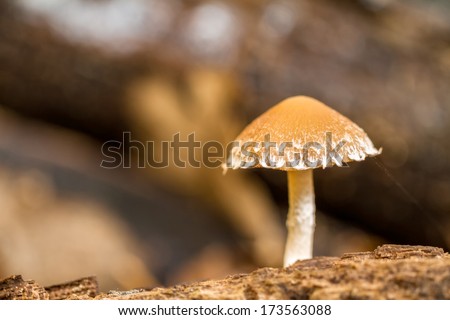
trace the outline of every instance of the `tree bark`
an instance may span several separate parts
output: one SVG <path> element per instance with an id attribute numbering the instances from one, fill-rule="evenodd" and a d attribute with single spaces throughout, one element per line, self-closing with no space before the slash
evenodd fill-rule
<path id="1" fill-rule="evenodd" d="M 234 275 L 221 280 L 211 280 L 165 288 L 142 289 L 122 292 L 114 291 L 97 295 L 85 292 L 73 290 L 74 294 L 66 295 L 62 298 L 77 299 L 110 299 L 114 300 L 143 299 L 450 299 L 450 255 L 439 248 L 423 246 L 383 245 L 372 252 L 349 253 L 339 257 L 321 257 L 300 261 L 287 268 L 261 268 L 249 274 Z M 7 299 L 40 299 L 47 299 L 52 296 L 40 294 L 29 294 L 17 293 L 17 289 L 9 295 L 4 295 L 11 278 L 0 281 L 0 298 Z M 34 290 L 43 291 L 39 287 L 34 286 Z M 83 282 L 78 281 L 78 286 Z M 66 289 L 68 284 L 63 285 Z"/>

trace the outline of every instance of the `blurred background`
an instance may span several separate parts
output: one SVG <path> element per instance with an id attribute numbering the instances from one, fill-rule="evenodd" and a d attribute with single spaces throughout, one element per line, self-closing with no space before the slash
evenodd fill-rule
<path id="1" fill-rule="evenodd" d="M 83 276 L 98 275 L 102 290 L 148 287 L 222 277 L 229 274 L 250 271 L 259 266 L 280 266 L 285 236 L 284 223 L 287 211 L 286 173 L 268 170 L 238 170 L 222 175 L 221 168 L 101 169 L 101 145 L 109 140 L 121 140 L 123 132 L 129 131 L 136 140 L 155 142 L 155 154 L 162 154 L 161 143 L 180 131 L 182 140 L 194 131 L 199 141 L 231 142 L 248 122 L 285 97 L 302 94 L 318 98 L 359 124 L 382 150 L 383 169 L 372 159 L 343 168 L 315 170 L 317 217 L 315 255 L 337 255 L 351 251 L 372 250 L 381 243 L 422 244 L 450 248 L 450 90 L 450 3 L 446 1 L 357 0 L 352 1 L 310 0 L 40 0 L 0 0 L 0 278 L 19 273 L 44 285 L 67 281 Z"/>

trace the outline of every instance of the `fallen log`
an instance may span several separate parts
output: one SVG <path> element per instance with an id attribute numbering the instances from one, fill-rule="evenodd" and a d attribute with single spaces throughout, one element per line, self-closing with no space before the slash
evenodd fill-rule
<path id="1" fill-rule="evenodd" d="M 70 299 L 103 299 L 120 300 L 143 299 L 304 299 L 450 299 L 450 255 L 439 248 L 424 246 L 383 245 L 371 252 L 348 253 L 340 257 L 318 257 L 308 260 L 299 261 L 287 268 L 262 268 L 248 274 L 233 275 L 221 280 L 210 280 L 164 288 L 143 289 L 128 291 L 114 291 L 92 295 L 95 290 L 85 291 L 71 289 L 74 293 L 59 297 Z M 7 286 L 11 278 L 0 281 L 0 298 L 13 299 L 49 299 L 50 295 L 17 293 L 17 287 L 13 290 Z M 30 281 L 24 282 L 29 290 L 42 292 L 42 288 Z M 77 280 L 74 286 L 87 285 L 84 281 Z M 69 284 L 61 286 L 67 293 Z M 7 296 L 3 293 L 8 290 L 13 293 Z M 92 280 L 89 286 L 96 281 Z"/>

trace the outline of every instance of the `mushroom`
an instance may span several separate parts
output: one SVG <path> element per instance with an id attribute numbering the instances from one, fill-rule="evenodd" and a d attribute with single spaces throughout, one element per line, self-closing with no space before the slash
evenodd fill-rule
<path id="1" fill-rule="evenodd" d="M 224 169 L 231 168 L 235 169 L 261 167 L 279 170 L 287 171 L 288 178 L 289 210 L 286 223 L 288 232 L 283 264 L 287 266 L 300 259 L 308 259 L 312 257 L 315 222 L 315 205 L 312 169 L 320 167 L 345 166 L 352 161 L 362 161 L 369 156 L 375 156 L 381 153 L 381 149 L 376 149 L 364 130 L 347 118 L 314 98 L 303 96 L 296 96 L 284 100 L 262 114 L 246 127 L 236 139 L 227 161 L 224 165 Z"/>

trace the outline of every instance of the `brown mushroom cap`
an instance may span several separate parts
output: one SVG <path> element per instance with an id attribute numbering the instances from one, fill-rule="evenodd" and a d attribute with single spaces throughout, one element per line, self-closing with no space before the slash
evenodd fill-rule
<path id="1" fill-rule="evenodd" d="M 245 149 L 258 155 L 261 160 L 265 148 L 261 147 L 266 135 L 270 135 L 270 141 L 277 144 L 277 148 L 270 148 L 270 157 L 272 164 L 263 161 L 249 167 L 263 167 L 281 170 L 303 170 L 336 165 L 340 166 L 347 162 L 364 160 L 367 156 L 375 156 L 381 153 L 381 149 L 376 149 L 364 130 L 344 116 L 317 100 L 306 96 L 296 96 L 284 100 L 265 112 L 246 127 L 236 139 L 241 144 L 252 141 L 260 144 L 256 147 L 249 146 Z M 235 169 L 245 167 L 242 161 L 247 161 L 251 159 L 242 153 L 240 148 L 234 148 L 231 155 L 231 167 Z M 329 150 L 334 150 L 343 159 L 341 163 L 334 158 L 327 157 L 327 134 L 328 132 Z M 291 148 L 288 144 L 283 155 L 276 149 L 283 143 L 293 143 Z M 285 165 L 290 161 L 294 160 L 296 156 L 298 160 L 292 165 Z M 341 148 L 335 148 L 341 144 Z"/>

